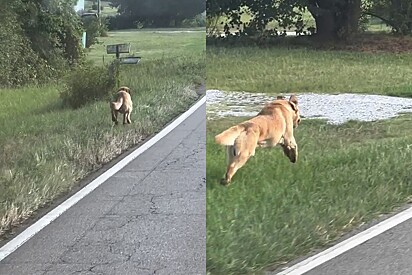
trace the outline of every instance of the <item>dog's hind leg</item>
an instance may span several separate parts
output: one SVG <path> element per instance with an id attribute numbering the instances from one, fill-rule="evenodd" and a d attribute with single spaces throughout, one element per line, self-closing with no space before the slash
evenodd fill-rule
<path id="1" fill-rule="evenodd" d="M 236 150 L 235 146 L 231 145 L 230 146 L 226 146 L 226 155 L 227 165 L 228 165 L 233 162 L 233 160 L 236 155 Z"/>
<path id="2" fill-rule="evenodd" d="M 232 162 L 228 165 L 226 174 L 224 179 L 222 179 L 222 184 L 227 185 L 228 185 L 231 183 L 231 179 L 232 179 L 234 175 L 237 171 L 239 169 L 246 163 L 250 156 L 250 155 L 243 153 L 241 153 L 235 157 Z"/>
<path id="3" fill-rule="evenodd" d="M 231 180 L 238 169 L 245 165 L 249 158 L 255 154 L 255 150 L 257 145 L 258 138 L 258 134 L 252 130 L 248 130 L 247 132 L 242 133 L 236 141 L 234 146 L 228 146 L 228 150 L 232 149 L 232 152 L 228 152 L 228 157 L 229 155 L 228 162 L 227 171 L 224 179 L 222 179 L 221 183 L 226 185 L 230 184 Z"/>
<path id="4" fill-rule="evenodd" d="M 127 123 L 130 124 L 131 124 L 131 120 L 130 115 L 131 117 L 131 112 L 129 112 L 131 111 L 127 112 Z"/>
<path id="5" fill-rule="evenodd" d="M 117 117 L 117 111 L 116 111 L 112 109 L 111 113 L 112 117 L 112 121 L 116 123 L 114 124 L 118 124 Z"/>

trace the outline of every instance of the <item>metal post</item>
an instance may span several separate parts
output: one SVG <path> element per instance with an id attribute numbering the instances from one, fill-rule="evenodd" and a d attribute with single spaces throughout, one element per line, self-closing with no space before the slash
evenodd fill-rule
<path id="1" fill-rule="evenodd" d="M 101 7 L 101 1 L 99 0 L 97 0 L 97 11 L 98 17 L 100 17 Z"/>

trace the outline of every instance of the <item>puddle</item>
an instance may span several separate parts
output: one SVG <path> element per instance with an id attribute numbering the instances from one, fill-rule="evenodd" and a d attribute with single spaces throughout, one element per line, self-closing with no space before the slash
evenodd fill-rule
<path id="1" fill-rule="evenodd" d="M 373 121 L 387 119 L 395 117 L 401 113 L 412 112 L 412 98 L 405 98 L 375 95 L 351 94 L 340 94 L 336 95 L 326 94 L 317 94 L 310 93 L 306 94 L 298 94 L 301 115 L 307 119 L 326 119 L 329 124 L 341 124 L 350 120 L 367 121 Z M 267 102 L 273 101 L 276 95 L 271 95 L 260 93 L 232 92 L 227 92 L 216 90 L 207 90 L 207 118 L 212 119 L 224 117 L 241 116 L 246 116 L 248 117 L 256 115 Z"/>

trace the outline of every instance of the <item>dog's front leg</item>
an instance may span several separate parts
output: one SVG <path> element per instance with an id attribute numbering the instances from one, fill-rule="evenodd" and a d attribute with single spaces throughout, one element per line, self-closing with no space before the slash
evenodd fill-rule
<path id="1" fill-rule="evenodd" d="M 292 163 L 294 163 L 297 161 L 298 157 L 298 146 L 296 142 L 294 137 L 292 136 L 289 137 L 285 136 L 284 138 L 284 142 L 282 145 L 283 150 L 285 155 L 289 158 Z"/>

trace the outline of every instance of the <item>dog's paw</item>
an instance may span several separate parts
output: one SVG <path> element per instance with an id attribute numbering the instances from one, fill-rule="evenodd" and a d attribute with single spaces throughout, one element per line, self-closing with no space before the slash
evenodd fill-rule
<path id="1" fill-rule="evenodd" d="M 226 186 L 230 185 L 230 180 L 229 182 L 226 178 L 222 178 L 220 181 L 220 184 Z"/>

